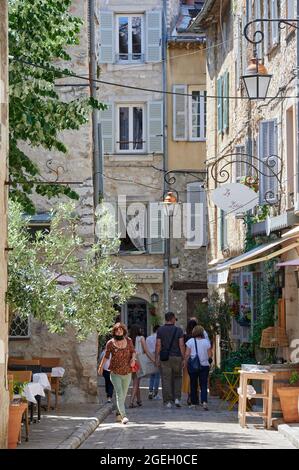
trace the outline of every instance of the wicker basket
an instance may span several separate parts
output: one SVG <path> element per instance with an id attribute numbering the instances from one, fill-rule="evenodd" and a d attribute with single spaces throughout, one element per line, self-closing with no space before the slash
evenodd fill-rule
<path id="1" fill-rule="evenodd" d="M 284 329 L 280 327 L 276 326 L 274 327 L 269 327 L 263 330 L 262 332 L 262 336 L 260 346 L 262 348 L 270 348 L 285 347 L 289 346 L 289 343 L 287 335 L 285 329 Z"/>

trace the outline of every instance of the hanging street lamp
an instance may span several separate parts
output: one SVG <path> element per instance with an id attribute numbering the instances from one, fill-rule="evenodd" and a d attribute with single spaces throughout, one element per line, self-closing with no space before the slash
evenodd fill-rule
<path id="1" fill-rule="evenodd" d="M 241 77 L 245 85 L 248 97 L 251 100 L 264 100 L 266 99 L 269 87 L 273 75 L 268 74 L 265 66 L 259 62 L 258 58 L 252 58 L 248 67 L 246 71 L 246 74 Z"/>
<path id="2" fill-rule="evenodd" d="M 252 25 L 255 28 L 263 23 L 278 23 L 279 28 L 282 29 L 289 26 L 297 30 L 299 29 L 299 19 L 290 19 L 284 18 L 270 19 L 260 18 L 249 22 L 244 26 L 243 34 L 246 40 L 254 46 L 253 55 L 245 74 L 241 77 L 244 82 L 248 97 L 251 100 L 266 100 L 269 87 L 272 77 L 272 75 L 268 74 L 266 67 L 262 64 L 257 56 L 257 45 L 263 42 L 265 34 L 262 30 L 255 30 L 255 31 L 250 38 L 250 30 Z"/>

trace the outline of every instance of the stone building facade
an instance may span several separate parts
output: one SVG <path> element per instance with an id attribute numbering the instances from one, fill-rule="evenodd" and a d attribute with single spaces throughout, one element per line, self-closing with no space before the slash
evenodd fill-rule
<path id="1" fill-rule="evenodd" d="M 161 91 L 171 90 L 175 84 L 173 78 L 177 79 L 177 84 L 197 84 L 201 80 L 204 67 L 204 55 L 200 51 L 187 61 L 173 62 L 171 57 L 176 51 L 168 40 L 182 14 L 180 1 L 159 2 L 155 0 L 148 0 L 142 3 L 134 1 L 123 3 L 113 0 L 108 3 L 104 1 L 98 1 L 100 78 L 105 82 L 127 85 L 131 87 L 113 86 L 104 82 L 99 91 L 99 98 L 109 106 L 100 116 L 103 145 L 103 183 L 105 201 L 116 203 L 120 197 L 126 197 L 125 207 L 140 203 L 145 204 L 148 217 L 147 233 L 139 241 L 125 231 L 118 258 L 121 264 L 133 277 L 137 285 L 136 296 L 122 308 L 121 317 L 127 324 L 140 323 L 146 334 L 150 334 L 152 321 L 150 313 L 153 294 L 158 294 L 159 300 L 155 308 L 162 321 L 165 310 L 174 309 L 181 325 L 185 325 L 187 316 L 186 287 L 181 282 L 189 282 L 190 294 L 203 293 L 205 286 L 205 248 L 199 260 L 194 251 L 192 257 L 184 248 L 185 241 L 181 238 L 172 243 L 159 232 L 159 238 L 151 238 L 148 232 L 156 224 L 169 233 L 169 219 L 163 207 L 158 219 L 150 213 L 151 207 L 162 202 L 168 187 L 163 177 L 166 172 L 178 168 L 179 152 L 184 151 L 184 163 L 179 163 L 179 168 L 202 169 L 204 165 L 204 142 L 174 142 L 172 135 L 172 123 L 174 115 L 172 104 Z M 182 74 L 178 69 L 183 66 L 195 69 L 182 82 Z M 183 55 L 189 51 L 186 43 L 184 51 L 178 45 L 178 53 Z M 186 200 L 186 180 L 182 187 Z M 174 259 L 179 257 L 177 269 Z M 129 213 L 126 222 L 131 221 Z M 199 57 L 199 65 L 194 65 Z"/>
<path id="2" fill-rule="evenodd" d="M 1 222 L 0 239 L 0 449 L 6 448 L 7 444 L 8 409 L 9 403 L 7 376 L 8 338 L 8 314 L 5 302 L 5 295 L 7 288 L 7 186 L 4 184 L 7 179 L 8 143 L 8 34 L 7 1 L 1 0 L 0 3 L 0 183 L 1 187 L 0 200 L 0 218 Z"/>
<path id="3" fill-rule="evenodd" d="M 97 361 L 98 347 L 97 334 L 93 335 L 84 342 L 78 343 L 72 331 L 68 331 L 63 335 L 51 334 L 45 325 L 31 319 L 28 329 L 19 330 L 10 337 L 9 349 L 12 356 L 24 356 L 29 359 L 34 356 L 55 357 L 60 357 L 66 373 L 62 380 L 63 398 L 64 402 L 88 402 L 97 401 Z M 89 123 L 81 127 L 79 131 L 66 131 L 61 138 L 68 149 L 67 154 L 56 152 L 48 153 L 39 149 L 35 150 L 30 149 L 30 155 L 38 164 L 43 174 L 49 181 L 53 180 L 54 174 L 50 169 L 59 171 L 59 181 L 74 181 L 81 184 L 71 186 L 80 196 L 76 206 L 81 221 L 78 234 L 82 237 L 87 248 L 94 242 L 94 204 L 92 119 L 90 115 Z M 81 18 L 83 22 L 80 34 L 80 44 L 70 48 L 72 72 L 81 76 L 89 77 L 89 30 L 90 26 L 89 21 L 88 2 L 74 0 L 71 9 L 72 14 Z M 62 100 L 67 101 L 77 98 L 90 96 L 89 84 L 79 87 L 71 84 L 81 82 L 75 78 L 68 78 L 58 82 L 70 85 L 56 88 Z M 32 225 L 45 226 L 50 223 L 48 214 L 59 200 L 55 199 L 49 200 L 35 196 L 35 202 L 38 213 L 32 219 Z M 69 64 L 64 64 L 69 68 Z"/>
<path id="4" fill-rule="evenodd" d="M 203 298 L 207 296 L 207 254 L 206 220 L 200 221 L 198 229 L 192 226 L 191 220 L 195 211 L 195 203 L 203 203 L 203 216 L 206 217 L 206 194 L 205 190 L 206 172 L 206 121 L 207 117 L 206 100 L 206 60 L 205 51 L 206 45 L 204 36 L 200 37 L 187 31 L 192 19 L 202 6 L 193 1 L 187 4 L 181 4 L 174 28 L 169 33 L 167 43 L 167 75 L 168 91 L 181 94 L 169 95 L 167 99 L 167 121 L 168 163 L 169 177 L 174 177 L 176 182 L 168 188 L 178 190 L 179 206 L 175 209 L 181 213 L 181 219 L 197 231 L 203 231 L 201 240 L 195 241 L 188 240 L 183 233 L 179 239 L 172 228 L 174 236 L 171 240 L 169 252 L 170 272 L 170 306 L 183 320 L 184 325 L 187 319 L 194 316 Z M 190 214 L 186 212 L 186 203 L 192 203 Z"/>
<path id="5" fill-rule="evenodd" d="M 207 159 L 209 171 L 209 192 L 225 181 L 219 177 L 221 168 L 220 158 L 229 154 L 225 161 L 229 176 L 227 183 L 244 181 L 244 177 L 256 174 L 253 166 L 258 167 L 259 205 L 254 211 L 257 215 L 267 206 L 268 220 L 253 224 L 250 235 L 260 237 L 260 243 L 272 240 L 277 241 L 276 249 L 280 260 L 298 258 L 297 249 L 289 250 L 286 243 L 279 242 L 287 229 L 298 224 L 297 136 L 297 95 L 295 70 L 297 63 L 295 30 L 290 25 L 281 30 L 277 22 L 256 22 L 248 30 L 249 37 L 253 38 L 255 31 L 262 30 L 264 34 L 263 40 L 257 46 L 257 56 L 272 76 L 268 94 L 269 99 L 254 101 L 248 100 L 241 76 L 245 74 L 249 61 L 253 56 L 253 46 L 245 39 L 244 30 L 246 24 L 257 19 L 297 18 L 295 2 L 281 1 L 248 1 L 244 2 L 207 0 L 202 11 L 195 20 L 190 30 L 207 33 L 207 94 L 216 98 L 208 100 L 208 118 Z M 208 251 L 209 263 L 209 289 L 225 293 L 231 281 L 239 283 L 241 292 L 245 296 L 243 284 L 251 284 L 251 329 L 232 323 L 232 338 L 238 343 L 249 340 L 257 312 L 259 295 L 258 288 L 266 266 L 259 255 L 249 254 L 245 263 L 240 260 L 239 269 L 232 268 L 235 257 L 244 251 L 246 239 L 245 225 L 239 217 L 222 212 L 209 200 L 209 219 L 210 243 Z M 286 312 L 286 327 L 290 344 L 299 335 L 298 292 L 292 267 L 285 270 L 285 282 L 280 296 Z M 270 162 L 280 181 L 267 170 L 265 176 L 260 173 L 265 170 L 264 164 L 271 155 Z M 222 277 L 221 265 L 225 260 L 230 273 L 229 279 Z M 211 177 L 211 168 L 217 159 L 218 163 L 216 170 L 218 182 Z M 262 253 L 274 257 L 273 249 L 267 246 Z M 278 324 L 282 323 L 281 312 L 278 311 Z M 287 358 L 291 350 L 280 351 Z M 285 252 L 279 252 L 282 247 Z"/>

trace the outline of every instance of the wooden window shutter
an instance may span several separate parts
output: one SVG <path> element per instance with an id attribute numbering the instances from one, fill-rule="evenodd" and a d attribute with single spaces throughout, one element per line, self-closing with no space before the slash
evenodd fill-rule
<path id="1" fill-rule="evenodd" d="M 162 14 L 161 10 L 154 10 L 146 13 L 146 62 L 161 62 L 162 58 Z"/>
<path id="2" fill-rule="evenodd" d="M 113 12 L 109 11 L 100 11 L 100 33 L 99 56 L 99 61 L 101 64 L 110 63 L 114 63 L 115 59 L 114 48 L 114 19 Z"/>
<path id="3" fill-rule="evenodd" d="M 114 151 L 114 107 L 111 103 L 107 105 L 107 109 L 100 112 L 100 120 L 102 127 L 102 134 L 103 148 L 104 154 L 112 154 Z"/>
<path id="4" fill-rule="evenodd" d="M 152 101 L 148 103 L 148 153 L 163 153 L 163 101 Z"/>
<path id="5" fill-rule="evenodd" d="M 226 131 L 229 129 L 229 101 L 230 103 L 229 96 L 229 72 L 226 72 L 224 76 L 223 89 L 223 93 L 224 97 L 223 102 L 223 130 Z"/>
<path id="6" fill-rule="evenodd" d="M 277 174 L 279 161 L 276 156 L 277 154 L 278 143 L 277 124 L 276 120 L 260 121 L 259 146 L 259 156 L 262 161 L 266 162 L 268 157 L 272 156 L 270 162 L 274 161 L 274 163 L 270 170 L 266 165 L 261 163 L 260 171 L 265 175 L 261 174 L 260 197 L 260 202 L 265 204 L 267 195 L 267 198 L 269 200 L 274 202 L 277 196 L 278 188 L 278 182 L 273 173 Z M 272 198 L 269 193 L 274 193 Z"/>
<path id="7" fill-rule="evenodd" d="M 271 26 L 272 46 L 277 45 L 279 42 L 279 26 L 278 22 L 273 22 L 272 21 Z M 270 14 L 271 19 L 277 19 L 279 18 L 278 11 L 278 0 L 270 0 L 270 8 L 271 16 Z"/>
<path id="8" fill-rule="evenodd" d="M 217 113 L 218 129 L 218 133 L 222 133 L 223 131 L 223 95 L 222 91 L 223 87 L 223 81 L 221 76 L 217 81 Z"/>
<path id="9" fill-rule="evenodd" d="M 173 140 L 178 141 L 187 141 L 187 122 L 188 122 L 187 118 L 188 114 L 187 107 L 188 100 L 187 91 L 187 85 L 173 85 L 173 93 L 182 93 L 173 95 Z"/>
<path id="10" fill-rule="evenodd" d="M 154 254 L 163 254 L 165 250 L 165 232 L 166 234 L 165 225 L 168 220 L 164 213 L 163 203 L 149 203 L 148 226 L 148 249 L 149 253 Z"/>

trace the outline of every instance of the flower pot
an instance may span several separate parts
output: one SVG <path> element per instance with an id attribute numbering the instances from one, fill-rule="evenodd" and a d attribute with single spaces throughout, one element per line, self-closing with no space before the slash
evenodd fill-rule
<path id="1" fill-rule="evenodd" d="M 8 449 L 15 449 L 17 446 L 20 431 L 21 427 L 22 416 L 28 405 L 27 403 L 22 403 L 18 404 L 9 406 L 9 412 L 8 435 Z"/>
<path id="2" fill-rule="evenodd" d="M 286 387 L 278 388 L 277 391 L 279 395 L 283 414 L 284 421 L 287 423 L 291 423 L 298 422 L 299 424 L 299 387 L 294 387 L 288 386 L 290 387 Z"/>

